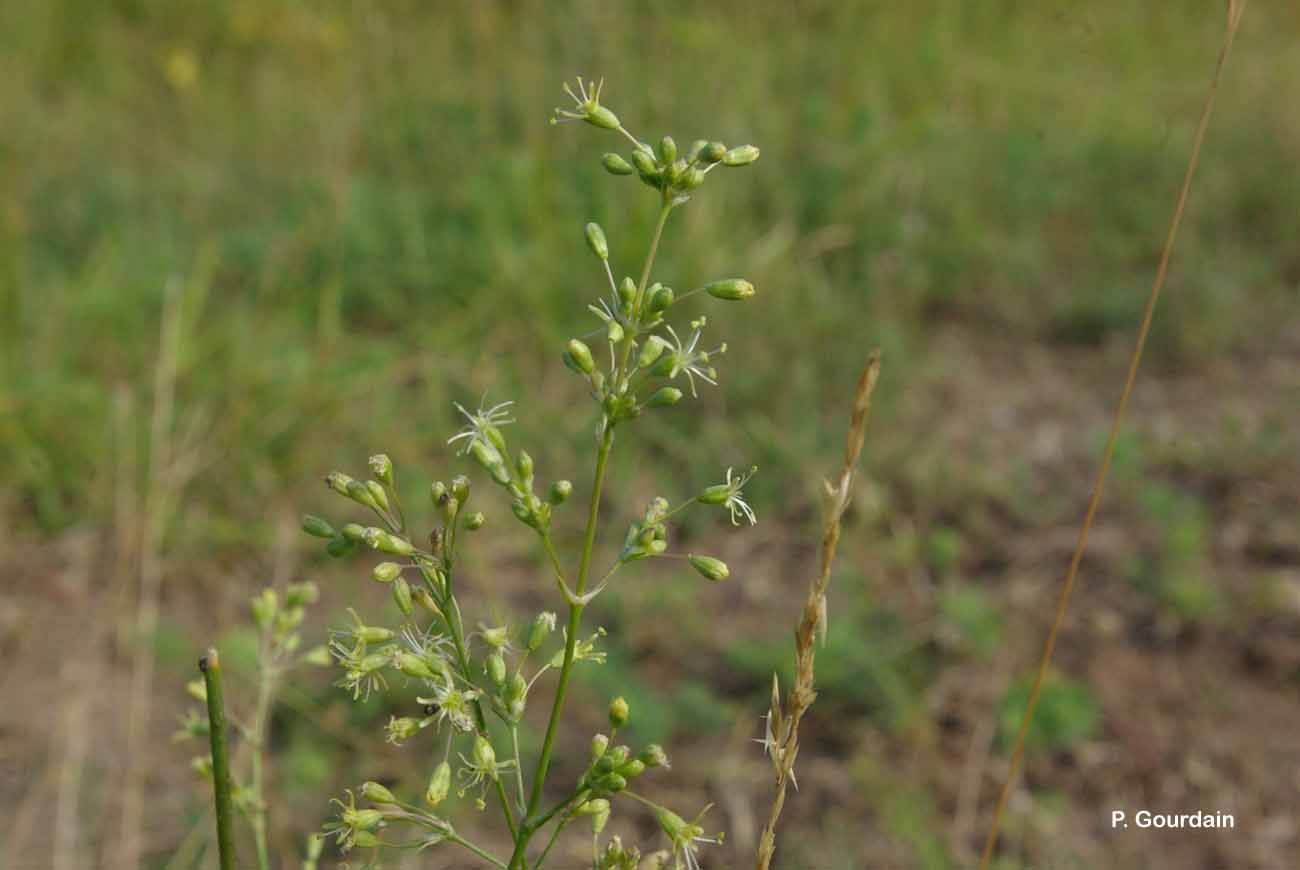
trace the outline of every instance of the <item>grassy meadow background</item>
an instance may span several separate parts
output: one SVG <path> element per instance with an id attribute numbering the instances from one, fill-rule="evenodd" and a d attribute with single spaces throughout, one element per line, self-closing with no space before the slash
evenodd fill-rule
<path id="1" fill-rule="evenodd" d="M 580 752 L 613 692 L 631 700 L 636 736 L 666 743 L 675 767 L 645 787 L 687 809 L 711 801 L 728 846 L 705 853 L 708 867 L 745 867 L 769 800 L 769 769 L 756 743 L 772 670 L 789 671 L 792 628 L 814 558 L 817 480 L 838 460 L 853 382 L 869 347 L 884 348 L 883 374 L 832 592 L 830 632 L 776 865 L 824 870 L 969 867 L 982 838 L 1144 301 L 1223 28 L 1222 2 L 419 3 L 54 1 L 0 3 L 0 642 L 0 868 L 117 867 L 128 766 L 143 773 L 145 868 L 208 867 L 206 789 L 188 770 L 197 746 L 171 742 L 198 652 L 214 638 L 234 664 L 234 703 L 247 700 L 247 598 L 263 584 L 313 578 L 323 589 L 311 632 L 388 606 L 361 559 L 333 562 L 295 528 L 302 511 L 342 518 L 319 479 L 331 467 L 360 473 L 370 452 L 390 452 L 413 506 L 431 481 L 466 469 L 447 449 L 455 401 L 516 399 L 520 421 L 510 436 L 536 457 L 540 475 L 589 487 L 591 409 L 558 354 L 604 283 L 581 238 L 584 221 L 600 221 L 623 272 L 638 264 L 655 214 L 652 194 L 598 165 L 618 140 L 589 128 L 546 124 L 565 78 L 604 75 L 606 101 L 642 139 L 715 137 L 764 149 L 753 168 L 719 174 L 670 221 L 656 278 L 681 289 L 732 273 L 751 278 L 760 295 L 716 318 L 723 385 L 631 429 L 617 444 L 608 501 L 614 530 L 663 486 L 714 482 L 726 466 L 755 463 L 756 534 L 736 534 L 713 514 L 689 517 L 683 539 L 731 563 L 725 585 L 655 566 L 626 574 L 591 612 L 611 632 L 610 665 L 581 674 L 570 755 Z M 998 867 L 1281 868 L 1300 850 L 1300 283 L 1300 10 L 1261 0 L 1249 8 L 1228 70 L 1130 420 L 1004 830 Z M 352 704 L 318 672 L 292 686 L 273 723 L 273 848 L 286 869 L 341 787 L 384 776 L 414 790 L 412 754 L 384 744 L 381 725 L 411 699 Z M 475 539 L 469 565 L 477 618 L 532 615 L 553 593 L 527 531 L 480 485 L 493 536 Z M 1235 812 L 1239 827 L 1227 832 L 1110 832 L 1111 809 Z M 125 754 L 132 669 L 142 650 L 155 669 L 144 758 Z M 652 846 L 653 822 L 629 810 L 614 828 Z M 158 589 L 157 631 L 141 637 L 138 603 Z M 388 867 L 463 867 L 462 856 L 433 853 Z"/>

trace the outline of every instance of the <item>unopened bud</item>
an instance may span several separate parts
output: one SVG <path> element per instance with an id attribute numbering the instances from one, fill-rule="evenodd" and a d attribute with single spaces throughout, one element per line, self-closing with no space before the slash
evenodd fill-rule
<path id="1" fill-rule="evenodd" d="M 650 297 L 649 308 L 651 313 L 658 313 L 664 311 L 673 304 L 674 298 L 674 292 L 670 287 L 664 286 L 660 286 L 657 290 L 652 293 Z"/>
<path id="2" fill-rule="evenodd" d="M 398 578 L 401 574 L 402 568 L 399 564 L 392 562 L 381 562 L 374 567 L 372 571 L 372 577 L 376 582 L 383 583 L 389 583 Z"/>
<path id="3" fill-rule="evenodd" d="M 596 223 L 590 222 L 586 224 L 585 231 L 586 240 L 589 248 L 596 256 L 602 260 L 608 260 L 609 256 L 609 251 L 607 241 L 603 229 Z"/>
<path id="4" fill-rule="evenodd" d="M 593 762 L 602 758 L 607 750 L 610 741 L 607 735 L 599 733 L 593 736 L 591 743 L 591 757 Z"/>
<path id="5" fill-rule="evenodd" d="M 727 151 L 726 147 L 720 142 L 713 141 L 703 147 L 697 157 L 697 162 L 707 165 L 719 162 L 723 159 Z"/>
<path id="6" fill-rule="evenodd" d="M 726 564 L 722 561 L 713 557 L 695 555 L 688 555 L 688 561 L 700 575 L 711 581 L 720 581 L 726 579 L 729 575 L 729 570 Z"/>
<path id="7" fill-rule="evenodd" d="M 566 348 L 567 354 L 566 363 L 571 361 L 571 367 L 580 373 L 588 375 L 594 370 L 594 361 L 590 350 L 586 344 L 578 339 L 571 339 Z"/>
<path id="8" fill-rule="evenodd" d="M 637 291 L 637 286 L 631 277 L 624 277 L 618 286 L 617 291 L 622 308 L 626 310 L 630 311 L 634 303 Z"/>
<path id="9" fill-rule="evenodd" d="M 397 800 L 395 796 L 388 788 L 374 781 L 367 781 L 361 786 L 360 791 L 361 795 L 366 799 L 375 803 L 392 804 L 396 804 Z"/>
<path id="10" fill-rule="evenodd" d="M 653 154 L 648 148 L 638 147 L 632 152 L 632 162 L 636 170 L 644 175 L 654 174 L 657 170 L 657 166 Z"/>
<path id="11" fill-rule="evenodd" d="M 466 524 L 467 531 L 475 531 L 479 529 L 484 525 L 486 520 L 485 515 L 481 512 L 474 512 L 467 517 Z"/>
<path id="12" fill-rule="evenodd" d="M 451 482 L 450 489 L 451 495 L 463 504 L 467 501 L 470 493 L 471 483 L 467 476 L 461 474 L 453 478 Z"/>
<path id="13" fill-rule="evenodd" d="M 308 514 L 303 516 L 302 521 L 302 529 L 308 534 L 316 537 L 328 539 L 335 536 L 336 532 L 330 524 L 324 519 L 314 515 Z"/>
<path id="14" fill-rule="evenodd" d="M 443 761 L 434 770 L 424 796 L 426 802 L 435 807 L 439 805 L 448 795 L 451 782 L 451 770 L 450 765 L 447 761 Z"/>
<path id="15" fill-rule="evenodd" d="M 638 756 L 638 760 L 642 762 L 647 768 L 669 767 L 669 761 L 665 751 L 659 744 L 649 744 Z"/>
<path id="16" fill-rule="evenodd" d="M 534 472 L 534 463 L 532 457 L 525 451 L 521 450 L 516 459 L 516 469 L 520 478 L 523 480 L 526 485 L 531 484 Z"/>
<path id="17" fill-rule="evenodd" d="M 489 740 L 482 735 L 478 735 L 475 739 L 472 754 L 476 766 L 489 775 L 493 780 L 497 780 L 496 761 L 495 752 Z"/>
<path id="18" fill-rule="evenodd" d="M 640 351 L 638 357 L 638 366 L 642 368 L 649 368 L 659 357 L 668 345 L 664 339 L 656 335 L 652 335 L 647 338 Z"/>
<path id="19" fill-rule="evenodd" d="M 760 154 L 759 149 L 752 145 L 745 145 L 733 148 L 727 151 L 722 157 L 722 161 L 726 166 L 735 167 L 747 165 L 757 160 Z"/>
<path id="20" fill-rule="evenodd" d="M 528 651 L 534 651 L 539 648 L 549 634 L 554 630 L 556 622 L 556 614 L 552 612 L 541 612 L 535 617 L 531 625 L 526 643 Z"/>
<path id="21" fill-rule="evenodd" d="M 392 590 L 393 600 L 403 615 L 408 616 L 413 612 L 413 603 L 412 592 L 409 584 L 403 577 L 399 576 L 393 581 Z"/>
<path id="22" fill-rule="evenodd" d="M 378 506 L 387 511 L 390 507 L 386 491 L 381 484 L 373 480 L 368 480 L 365 484 L 370 496 Z"/>
<path id="23" fill-rule="evenodd" d="M 627 175 L 632 174 L 637 170 L 622 157 L 615 153 L 606 153 L 602 159 L 602 164 L 607 171 L 615 175 Z"/>
<path id="24" fill-rule="evenodd" d="M 552 483 L 549 488 L 547 498 L 550 503 L 554 505 L 559 505 L 569 498 L 572 492 L 573 487 L 571 482 L 567 480 L 559 480 Z"/>
<path id="25" fill-rule="evenodd" d="M 389 457 L 385 454 L 374 454 L 370 457 L 368 463 L 372 473 L 377 480 L 386 485 L 391 485 L 393 481 L 392 470 L 392 463 Z"/>
<path id="26" fill-rule="evenodd" d="M 504 685 L 506 677 L 506 664 L 503 656 L 499 650 L 488 656 L 485 669 L 492 683 L 499 688 Z"/>
<path id="27" fill-rule="evenodd" d="M 617 729 L 622 727 L 627 723 L 630 713 L 629 706 L 626 700 L 621 696 L 615 698 L 610 704 L 608 712 L 608 717 L 612 728 Z"/>
<path id="28" fill-rule="evenodd" d="M 618 774 L 629 780 L 639 777 L 646 770 L 646 765 L 638 759 L 633 759 L 626 762 L 618 768 Z"/>
<path id="29" fill-rule="evenodd" d="M 721 300 L 738 301 L 744 300 L 753 296 L 755 292 L 753 285 L 749 281 L 737 278 L 714 281 L 706 286 L 705 290 L 710 295 Z"/>
<path id="30" fill-rule="evenodd" d="M 260 594 L 251 599 L 251 608 L 254 620 L 260 628 L 266 629 L 274 619 L 278 608 L 278 600 L 274 589 L 267 588 L 262 590 Z"/>
<path id="31" fill-rule="evenodd" d="M 649 407 L 667 407 L 675 404 L 682 398 L 683 394 L 681 390 L 670 386 L 664 386 L 659 389 L 647 400 L 646 405 Z"/>
<path id="32" fill-rule="evenodd" d="M 671 163 L 677 159 L 677 147 L 675 142 L 671 136 L 664 136 L 659 143 L 658 154 L 662 162 L 666 164 Z"/>
<path id="33" fill-rule="evenodd" d="M 400 649 L 392 654 L 392 664 L 405 675 L 418 679 L 434 679 L 435 675 L 433 670 L 423 658 Z"/>

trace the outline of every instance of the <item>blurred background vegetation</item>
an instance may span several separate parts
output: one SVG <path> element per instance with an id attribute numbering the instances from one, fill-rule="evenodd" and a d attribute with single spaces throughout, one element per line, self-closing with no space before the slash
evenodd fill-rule
<path id="1" fill-rule="evenodd" d="M 712 482 L 727 465 L 762 467 L 752 486 L 762 535 L 739 535 L 710 517 L 692 518 L 683 534 L 731 562 L 733 580 L 707 590 L 684 572 L 643 570 L 595 608 L 613 636 L 610 663 L 579 690 L 593 712 L 616 690 L 629 696 L 638 736 L 668 743 L 677 805 L 711 802 L 730 839 L 709 866 L 743 866 L 767 799 L 768 769 L 755 744 L 771 672 L 790 668 L 790 634 L 813 555 L 816 480 L 837 460 L 853 381 L 869 347 L 884 347 L 885 368 L 832 598 L 831 630 L 777 864 L 787 868 L 962 867 L 980 840 L 1124 366 L 1223 27 L 1222 3 L 852 2 L 745 4 L 209 2 L 51 0 L 0 4 L 0 608 L 0 790 L 11 819 L 0 831 L 0 867 L 114 866 L 125 768 L 144 771 L 146 867 L 202 866 L 205 793 L 187 773 L 192 747 L 169 744 L 197 652 L 215 637 L 239 660 L 248 597 L 264 583 L 314 578 L 325 591 L 315 631 L 342 622 L 344 606 L 385 607 L 362 564 L 329 562 L 295 531 L 299 513 L 335 511 L 318 477 L 386 449 L 416 505 L 429 481 L 464 469 L 445 447 L 456 401 L 517 399 L 516 431 L 546 474 L 586 487 L 590 416 L 580 385 L 557 361 L 564 340 L 591 327 L 584 307 L 603 286 L 580 233 L 586 219 L 602 222 L 624 272 L 637 263 L 655 214 L 651 193 L 600 170 L 601 133 L 544 123 L 566 77 L 604 75 L 607 102 L 642 139 L 709 137 L 763 147 L 755 167 L 718 176 L 669 223 L 657 278 L 680 288 L 743 273 L 761 294 L 720 321 L 723 387 L 647 421 L 615 451 L 614 523 L 675 481 Z M 1225 81 L 1143 379 L 1006 828 L 1001 867 L 1284 867 L 1295 855 L 1300 663 L 1300 246 L 1300 13 L 1289 3 L 1253 3 Z M 275 848 L 287 867 L 331 794 L 378 772 L 399 779 L 412 763 L 377 736 L 392 708 L 347 703 L 322 674 L 295 686 L 274 723 Z M 527 536 L 493 503 L 494 547 L 472 556 L 484 614 L 529 615 L 550 594 Z M 1235 832 L 1114 834 L 1107 829 L 1112 808 L 1235 811 Z M 158 671 L 148 709 L 149 757 L 124 755 L 132 662 L 143 648 Z M 146 637 L 136 607 L 157 585 L 162 615 Z M 650 843 L 653 829 L 629 817 L 623 834 Z M 458 866 L 431 855 L 393 866 Z"/>

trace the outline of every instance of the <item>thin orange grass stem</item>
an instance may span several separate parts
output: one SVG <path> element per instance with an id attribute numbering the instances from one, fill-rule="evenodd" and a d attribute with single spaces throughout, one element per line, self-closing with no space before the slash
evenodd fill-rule
<path id="1" fill-rule="evenodd" d="M 1054 617 L 1016 737 L 1005 782 L 1002 787 L 979 865 L 980 870 L 987 870 L 997 842 L 1000 825 L 1011 790 L 1021 765 L 1027 735 L 1036 707 L 1044 680 L 1068 606 L 1094 518 L 1096 514 L 1119 434 L 1135 382 L 1159 297 L 1164 284 L 1173 248 L 1181 223 L 1221 78 L 1245 5 L 1245 0 L 1229 0 L 1227 25 L 1215 69 L 1202 110 L 1182 184 L 1133 350 L 1126 379 L 1113 420 L 1074 551 L 1066 575 Z"/>

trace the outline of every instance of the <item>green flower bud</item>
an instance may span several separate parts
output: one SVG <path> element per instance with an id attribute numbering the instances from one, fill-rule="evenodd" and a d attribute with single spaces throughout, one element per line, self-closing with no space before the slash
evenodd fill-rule
<path id="1" fill-rule="evenodd" d="M 480 633 L 485 643 L 494 650 L 501 650 L 505 648 L 509 641 L 509 632 L 506 626 L 502 626 L 488 627 L 480 624 Z"/>
<path id="2" fill-rule="evenodd" d="M 579 816 L 593 816 L 610 810 L 610 805 L 608 800 L 602 798 L 598 799 L 589 800 L 580 805 L 574 813 Z"/>
<path id="3" fill-rule="evenodd" d="M 366 799 L 375 803 L 392 804 L 396 804 L 397 800 L 395 796 L 388 788 L 374 781 L 367 781 L 361 786 L 360 791 L 361 795 Z"/>
<path id="4" fill-rule="evenodd" d="M 539 648 L 549 634 L 554 630 L 556 622 L 556 614 L 549 612 L 541 612 L 535 617 L 531 625 L 525 647 L 531 652 Z"/>
<path id="5" fill-rule="evenodd" d="M 530 455 L 525 451 L 521 450 L 518 455 L 516 461 L 516 469 L 519 476 L 526 486 L 530 486 L 533 478 L 534 470 L 534 463 Z"/>
<path id="6" fill-rule="evenodd" d="M 314 515 L 307 514 L 302 517 L 302 529 L 308 534 L 316 537 L 328 539 L 335 536 L 336 532 L 330 524 L 324 519 Z"/>
<path id="7" fill-rule="evenodd" d="M 607 241 L 602 228 L 597 224 L 593 222 L 586 223 L 585 233 L 588 246 L 595 255 L 602 260 L 608 260 L 609 256 L 609 251 Z"/>
<path id="8" fill-rule="evenodd" d="M 666 164 L 670 164 L 677 159 L 677 147 L 675 142 L 671 136 L 664 135 L 659 144 L 658 154 L 662 162 Z"/>
<path id="9" fill-rule="evenodd" d="M 448 497 L 448 490 L 446 484 L 441 481 L 437 481 L 431 484 L 430 490 L 431 500 L 436 506 Z"/>
<path id="10" fill-rule="evenodd" d="M 324 479 L 327 485 L 336 492 L 341 495 L 350 496 L 349 487 L 355 482 L 353 478 L 341 472 L 335 471 L 331 471 L 326 475 Z"/>
<path id="11" fill-rule="evenodd" d="M 758 159 L 760 152 L 758 148 L 752 145 L 743 145 L 729 150 L 723 155 L 722 160 L 723 164 L 727 166 L 734 167 L 743 166 L 752 163 Z"/>
<path id="12" fill-rule="evenodd" d="M 619 129 L 621 125 L 619 120 L 615 114 L 607 108 L 603 106 L 596 105 L 586 111 L 585 120 L 592 125 L 602 129 L 613 130 Z"/>
<path id="13" fill-rule="evenodd" d="M 341 535 L 346 539 L 355 543 L 361 543 L 365 541 L 366 535 L 366 528 L 356 523 L 346 523 L 340 530 Z"/>
<path id="14" fill-rule="evenodd" d="M 587 345 L 577 338 L 570 340 L 566 348 L 567 353 L 577 371 L 583 374 L 590 375 L 594 369 L 594 363 L 591 352 Z"/>
<path id="15" fill-rule="evenodd" d="M 610 704 L 608 712 L 608 717 L 612 728 L 617 729 L 624 726 L 627 722 L 630 714 L 629 706 L 627 702 L 623 697 L 619 696 L 614 699 Z"/>
<path id="16" fill-rule="evenodd" d="M 350 479 L 350 481 L 347 485 L 347 496 L 357 503 L 370 508 L 375 509 L 379 509 L 379 504 L 375 498 L 367 485 L 354 479 Z"/>
<path id="17" fill-rule="evenodd" d="M 482 441 L 474 441 L 470 448 L 470 455 L 477 463 L 490 473 L 494 480 L 503 484 L 509 482 L 509 476 L 500 455 L 494 448 Z M 504 476 L 504 480 L 498 479 Z"/>
<path id="18" fill-rule="evenodd" d="M 381 562 L 374 567 L 372 571 L 372 577 L 376 582 L 383 583 L 389 583 L 396 579 L 400 576 L 402 570 L 401 566 L 393 562 Z"/>
<path id="19" fill-rule="evenodd" d="M 675 404 L 682 398 L 683 394 L 681 390 L 670 386 L 664 386 L 657 390 L 646 402 L 646 407 L 667 407 Z"/>
<path id="20" fill-rule="evenodd" d="M 553 505 L 557 505 L 561 504 L 568 499 L 572 492 L 573 487 L 571 482 L 567 480 L 559 480 L 552 483 L 548 491 L 547 499 Z"/>
<path id="21" fill-rule="evenodd" d="M 370 831 L 379 826 L 384 816 L 378 809 L 361 809 L 359 810 L 346 810 L 343 815 L 345 821 L 357 830 L 358 834 Z"/>
<path id="22" fill-rule="evenodd" d="M 697 502 L 708 505 L 722 505 L 732 494 L 732 487 L 727 484 L 718 484 L 707 487 L 697 498 Z"/>
<path id="23" fill-rule="evenodd" d="M 419 679 L 435 679 L 435 672 L 424 659 L 411 653 L 399 649 L 392 653 L 392 662 L 395 667 L 407 676 Z"/>
<path id="24" fill-rule="evenodd" d="M 629 780 L 639 777 L 646 770 L 646 765 L 638 759 L 633 759 L 626 762 L 618 768 L 618 774 Z"/>
<path id="25" fill-rule="evenodd" d="M 611 766 L 609 769 L 621 767 L 628 759 L 630 755 L 630 750 L 625 744 L 616 746 L 606 754 L 605 759 Z"/>
<path id="26" fill-rule="evenodd" d="M 614 793 L 623 791 L 627 786 L 627 779 L 616 773 L 610 773 L 603 776 L 595 782 L 595 787 L 600 791 Z"/>
<path id="27" fill-rule="evenodd" d="M 707 165 L 719 162 L 724 158 L 727 150 L 725 146 L 720 142 L 709 142 L 705 147 L 703 147 L 697 157 L 697 162 Z"/>
<path id="28" fill-rule="evenodd" d="M 627 311 L 630 311 L 634 303 L 637 292 L 637 286 L 631 277 L 624 277 L 617 289 L 618 294 L 622 308 Z"/>
<path id="29" fill-rule="evenodd" d="M 412 587 L 411 591 L 413 602 L 431 613 L 436 614 L 440 614 L 440 610 L 428 589 L 423 586 Z"/>
<path id="30" fill-rule="evenodd" d="M 462 474 L 452 478 L 450 489 L 451 495 L 455 498 L 462 504 L 467 502 L 470 492 L 471 482 L 467 476 Z"/>
<path id="31" fill-rule="evenodd" d="M 751 283 L 743 279 L 733 278 L 713 282 L 707 285 L 705 289 L 708 294 L 716 298 L 724 300 L 737 301 L 748 299 L 754 295 L 755 289 Z"/>
<path id="32" fill-rule="evenodd" d="M 472 752 L 474 763 L 494 780 L 497 780 L 496 761 L 495 752 L 490 742 L 483 735 L 477 735 L 475 740 Z"/>
<path id="33" fill-rule="evenodd" d="M 386 491 L 381 484 L 373 480 L 368 480 L 365 484 L 370 496 L 378 506 L 388 511 L 390 507 Z"/>
<path id="34" fill-rule="evenodd" d="M 638 357 L 638 366 L 642 368 L 649 368 L 659 357 L 668 345 L 664 339 L 656 335 L 652 335 L 647 338 L 640 351 Z"/>
<path id="35" fill-rule="evenodd" d="M 414 549 L 410 542 L 376 527 L 370 527 L 365 529 L 363 538 L 366 544 L 373 549 L 395 555 L 408 556 L 413 553 Z"/>
<path id="36" fill-rule="evenodd" d="M 291 584 L 285 589 L 286 607 L 297 608 L 314 604 L 319 598 L 319 590 L 315 583 L 310 581 L 306 581 L 298 583 Z"/>
<path id="37" fill-rule="evenodd" d="M 709 556 L 692 555 L 688 555 L 688 560 L 699 574 L 710 581 L 720 581 L 726 579 L 729 575 L 729 570 L 726 564 L 720 560 Z"/>
<path id="38" fill-rule="evenodd" d="M 368 463 L 372 473 L 377 480 L 384 484 L 389 485 L 393 484 L 392 465 L 390 458 L 385 454 L 374 454 L 369 458 Z"/>
<path id="39" fill-rule="evenodd" d="M 665 170 L 665 175 L 669 184 L 673 186 L 678 186 L 685 176 L 688 168 L 685 160 L 675 160 L 668 165 Z"/>
<path id="40" fill-rule="evenodd" d="M 431 777 L 424 796 L 426 802 L 435 807 L 445 800 L 449 793 L 451 781 L 451 767 L 447 761 L 443 761 L 436 768 Z"/>
<path id="41" fill-rule="evenodd" d="M 655 744 L 649 744 L 638 756 L 638 760 L 648 768 L 668 767 L 669 763 L 668 758 L 662 746 Z"/>
<path id="42" fill-rule="evenodd" d="M 268 588 L 262 590 L 260 594 L 251 598 L 251 608 L 254 620 L 259 627 L 263 629 L 268 628 L 275 617 L 278 607 L 278 599 L 275 590 Z"/>
<path id="43" fill-rule="evenodd" d="M 632 152 L 632 162 L 636 170 L 643 175 L 652 175 L 656 173 L 658 169 L 653 153 L 648 148 L 638 147 Z"/>
<path id="44" fill-rule="evenodd" d="M 608 749 L 609 739 L 607 735 L 599 733 L 593 736 L 591 743 L 591 757 L 594 762 L 602 758 Z"/>
<path id="45" fill-rule="evenodd" d="M 351 553 L 355 548 L 356 544 L 354 541 L 340 535 L 335 537 L 327 544 L 326 551 L 329 556 L 337 558 L 345 556 Z"/>
<path id="46" fill-rule="evenodd" d="M 191 697 L 200 702 L 205 703 L 207 699 L 206 684 L 203 679 L 195 679 L 186 683 L 186 691 Z"/>
<path id="47" fill-rule="evenodd" d="M 475 531 L 479 529 L 484 525 L 486 520 L 485 515 L 481 512 L 474 512 L 467 517 L 466 522 L 466 528 L 470 531 Z"/>
<path id="48" fill-rule="evenodd" d="M 705 179 L 705 173 L 697 166 L 690 166 L 686 170 L 678 184 L 679 187 L 684 190 L 693 190 L 701 186 Z"/>
<path id="49" fill-rule="evenodd" d="M 699 139 L 693 141 L 686 155 L 687 159 L 691 161 L 695 161 L 705 147 L 709 144 L 707 140 Z"/>
<path id="50" fill-rule="evenodd" d="M 420 729 L 419 720 L 411 717 L 391 717 L 386 729 L 389 741 L 398 744 L 413 737 Z"/>
<path id="51" fill-rule="evenodd" d="M 625 335 L 623 327 L 617 320 L 609 320 L 606 325 L 608 341 L 616 344 L 622 341 Z"/>
<path id="52" fill-rule="evenodd" d="M 351 841 L 354 848 L 378 848 L 382 843 L 378 836 L 372 832 L 367 830 L 358 830 L 352 834 Z"/>
<path id="53" fill-rule="evenodd" d="M 487 660 L 485 670 L 493 684 L 499 688 L 504 685 L 507 673 L 505 660 L 501 652 L 497 651 L 488 656 Z"/>
<path id="54" fill-rule="evenodd" d="M 674 303 L 674 291 L 669 287 L 661 286 L 650 295 L 649 309 L 651 313 L 658 313 L 664 311 Z"/>
<path id="55" fill-rule="evenodd" d="M 413 612 L 413 601 L 411 588 L 408 582 L 403 577 L 399 576 L 393 581 L 392 590 L 393 600 L 403 615 L 408 616 Z"/>
<path id="56" fill-rule="evenodd" d="M 615 175 L 627 175 L 632 174 L 637 170 L 622 157 L 615 153 L 606 153 L 602 159 L 602 164 L 607 171 Z"/>
<path id="57" fill-rule="evenodd" d="M 656 820 L 665 834 L 675 843 L 682 837 L 683 833 L 688 827 L 688 823 L 678 815 L 661 806 L 653 808 Z"/>

